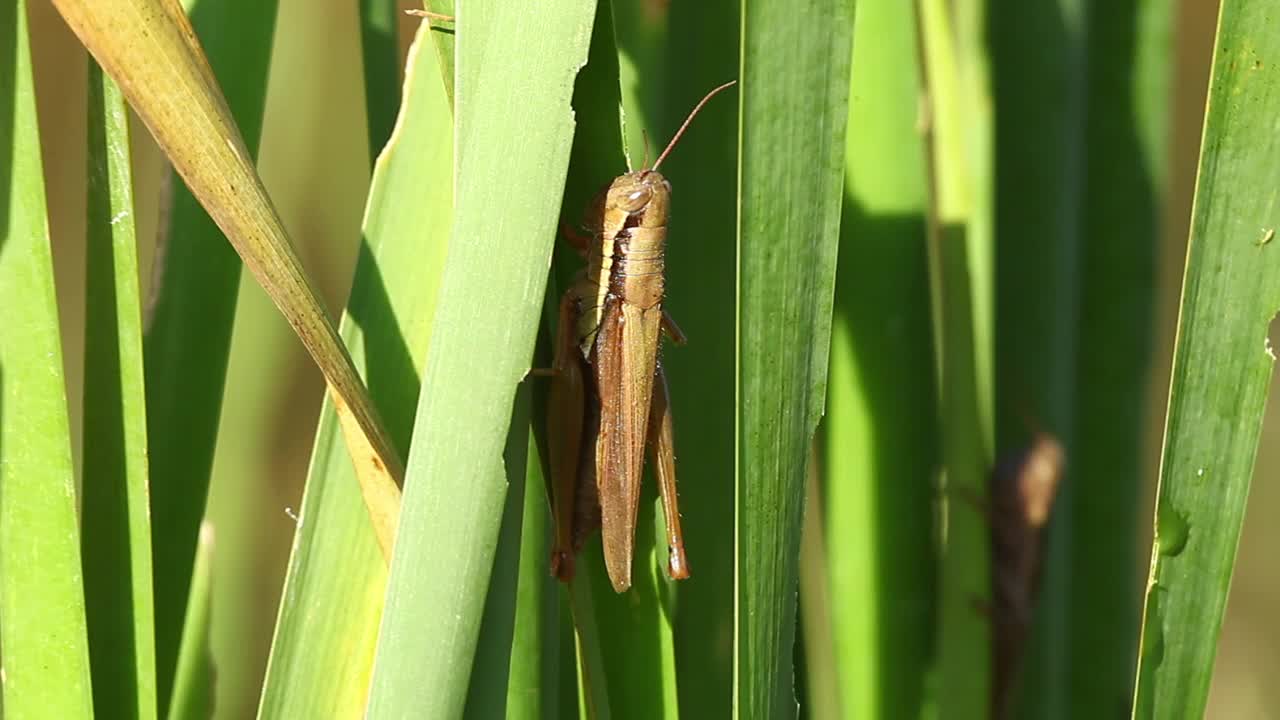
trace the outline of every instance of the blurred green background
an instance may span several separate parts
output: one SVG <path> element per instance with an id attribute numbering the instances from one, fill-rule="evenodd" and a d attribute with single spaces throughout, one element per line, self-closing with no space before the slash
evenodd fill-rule
<path id="1" fill-rule="evenodd" d="M 216 707 L 219 718 L 252 717 L 257 702 L 293 531 L 292 511 L 298 506 L 322 396 L 322 379 L 293 334 L 255 283 L 246 276 L 242 282 L 209 506 L 215 536 L 212 644 L 218 666 Z M 321 285 L 330 310 L 336 317 L 346 299 L 369 177 L 357 17 L 353 0 L 281 0 L 259 163 L 266 184 L 294 238 L 309 272 Z M 1170 172 L 1158 257 L 1158 285 L 1144 475 L 1148 481 L 1138 526 L 1143 532 L 1132 579 L 1135 595 L 1146 577 L 1151 509 L 1167 395 L 1170 362 L 1217 3 L 1203 0 L 1177 1 L 1167 159 Z M 32 2 L 30 12 L 54 254 L 58 283 L 73 433 L 78 433 L 83 326 L 83 278 L 84 65 L 81 47 L 46 2 Z M 1280 626 L 1271 610 L 1280 602 L 1280 576 L 1275 571 L 1273 548 L 1280 542 L 1280 526 L 1266 521 L 1271 508 L 1280 507 L 1280 487 L 1266 481 L 1280 472 L 1280 402 L 1269 406 L 1241 547 L 1210 696 L 1209 717 L 1260 718 L 1280 716 L 1280 691 L 1270 679 L 1280 672 Z M 135 158 L 140 239 L 154 238 L 157 191 L 166 174 L 161 157 L 141 132 Z M 144 298 L 152 254 L 143 240 Z M 417 23 L 403 18 L 402 34 Z"/>

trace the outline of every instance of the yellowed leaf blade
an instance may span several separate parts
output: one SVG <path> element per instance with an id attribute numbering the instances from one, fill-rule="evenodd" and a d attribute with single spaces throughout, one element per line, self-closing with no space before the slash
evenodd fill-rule
<path id="1" fill-rule="evenodd" d="M 355 471 L 383 557 L 389 562 L 391 555 L 401 499 L 397 482 L 387 482 L 387 469 L 381 462 L 377 453 L 371 446 L 366 436 L 362 433 L 357 420 L 342 397 L 330 387 L 330 395 L 339 424 L 354 466 Z"/>

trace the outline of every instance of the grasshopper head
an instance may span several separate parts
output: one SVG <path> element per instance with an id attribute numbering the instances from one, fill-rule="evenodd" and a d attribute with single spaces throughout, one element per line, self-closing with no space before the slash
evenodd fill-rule
<path id="1" fill-rule="evenodd" d="M 638 220 L 638 226 L 665 226 L 671 190 L 670 184 L 661 173 L 651 170 L 640 170 L 620 176 L 614 180 L 607 191 L 606 208 L 615 208 Z"/>

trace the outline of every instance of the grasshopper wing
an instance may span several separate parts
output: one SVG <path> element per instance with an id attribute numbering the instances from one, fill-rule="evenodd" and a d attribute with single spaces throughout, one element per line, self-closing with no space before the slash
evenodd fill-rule
<path id="1" fill-rule="evenodd" d="M 634 538 L 661 323 L 661 305 L 644 309 L 617 299 L 611 299 L 605 310 L 596 345 L 595 369 L 600 402 L 600 430 L 596 447 L 596 479 L 602 516 L 602 535 L 605 560 L 612 585 L 618 593 L 630 588 Z"/>

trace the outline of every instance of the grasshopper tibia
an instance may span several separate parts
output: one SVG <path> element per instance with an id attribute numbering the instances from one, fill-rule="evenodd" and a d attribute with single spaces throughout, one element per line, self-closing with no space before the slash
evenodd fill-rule
<path id="1" fill-rule="evenodd" d="M 689 577 L 689 569 L 684 546 L 677 500 L 672 414 L 669 403 L 667 383 L 664 371 L 659 366 L 655 380 L 649 420 L 649 446 L 655 462 L 655 470 L 666 523 L 668 550 L 668 569 L 671 579 L 685 579 Z"/>
<path id="2" fill-rule="evenodd" d="M 576 345 L 575 329 L 578 315 L 578 301 L 572 293 L 566 293 L 560 303 L 559 324 L 548 399 L 548 450 L 551 475 L 552 507 L 555 530 L 554 543 L 550 561 L 552 575 L 563 581 L 572 579 L 574 572 L 574 516 L 586 403 L 582 360 Z"/>
<path id="3" fill-rule="evenodd" d="M 662 317 L 662 328 L 666 335 L 676 344 L 682 346 L 687 344 L 687 337 L 668 312 L 664 309 Z"/>

